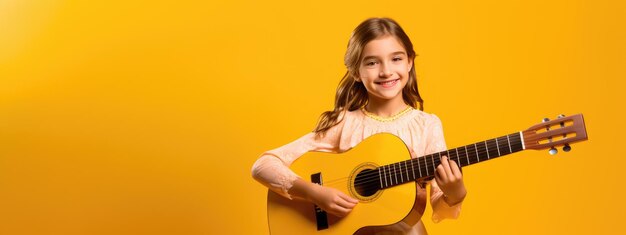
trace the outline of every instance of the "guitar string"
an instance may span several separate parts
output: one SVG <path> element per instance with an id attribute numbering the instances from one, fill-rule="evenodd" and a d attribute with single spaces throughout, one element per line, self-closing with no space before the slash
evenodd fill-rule
<path id="1" fill-rule="evenodd" d="M 383 173 L 385 178 L 390 179 L 388 185 L 392 186 L 410 181 L 412 181 L 434 175 L 436 169 L 430 164 L 426 164 L 432 169 L 433 174 L 425 176 L 418 177 L 417 179 L 408 180 L 413 177 L 408 176 L 407 180 L 401 179 L 401 177 L 397 177 L 398 174 L 407 175 L 408 171 L 401 170 L 397 170 Z M 371 173 L 366 176 L 355 181 L 354 183 L 362 186 L 372 185 L 376 188 L 380 188 L 379 185 L 380 181 L 384 179 L 380 177 L 375 170 L 374 173 Z M 343 177 L 341 178 L 327 181 L 323 184 L 329 186 L 336 185 L 340 183 L 342 184 L 346 182 L 349 177 Z M 439 165 L 440 163 L 439 159 L 435 158 L 435 165 Z M 454 159 L 459 157 L 452 157 L 451 160 L 459 161 Z M 489 159 L 484 160 L 471 163 L 471 164 L 484 161 Z M 397 179 L 394 184 L 394 179 L 398 178 Z M 486 152 L 480 151 L 480 153 L 485 153 Z M 428 155 L 424 157 L 431 157 Z"/>
<path id="2" fill-rule="evenodd" d="M 387 171 L 383 173 L 387 176 L 394 174 L 398 174 L 398 172 L 406 172 L 403 170 L 399 169 L 399 168 L 394 170 L 392 169 L 392 165 L 406 162 L 410 161 L 414 161 L 417 159 L 424 159 L 422 160 L 426 163 L 424 165 L 420 162 L 416 163 L 419 165 L 417 167 L 426 171 L 426 168 L 433 169 L 434 169 L 433 165 L 439 165 L 440 164 L 440 160 L 435 156 L 440 154 L 445 155 L 449 153 L 448 149 L 447 151 L 442 151 L 437 153 L 426 155 L 418 158 L 387 165 L 381 166 L 378 168 L 383 167 L 388 167 L 386 168 L 393 171 Z M 480 150 L 479 155 L 483 154 L 488 152 L 488 150 L 482 151 L 484 150 Z M 451 157 L 457 159 L 452 159 L 450 160 L 454 160 L 458 162 L 459 157 L 455 156 Z M 430 164 L 433 162 L 431 161 L 436 161 L 435 164 Z M 332 182 L 332 180 L 330 181 L 326 181 L 328 182 Z M 430 159 L 433 158 L 435 159 Z M 407 165 L 409 164 L 404 164 Z M 374 176 L 377 177 L 379 176 Z"/>
<path id="3" fill-rule="evenodd" d="M 451 156 L 454 154 L 450 154 L 450 150 L 452 150 L 452 153 L 457 152 L 463 153 L 463 152 L 467 146 L 462 146 L 464 147 L 460 147 L 447 150 L 432 154 L 426 155 L 419 158 L 428 158 L 426 157 L 434 158 L 429 160 L 425 159 L 426 164 L 426 168 L 433 169 L 433 174 L 434 176 L 435 165 L 437 166 L 441 163 L 438 158 L 434 157 L 437 155 L 441 156 L 446 155 L 450 156 L 450 160 L 456 160 L 452 158 L 456 158 L 457 164 L 461 164 L 464 157 L 466 164 L 469 157 L 469 151 L 466 152 L 465 157 L 461 156 Z M 394 165 L 398 165 L 399 167 L 388 172 L 384 172 L 385 177 L 389 176 L 395 178 L 398 174 L 402 174 L 402 179 L 405 174 L 409 172 L 408 165 L 408 161 L 414 161 L 415 159 L 405 161 L 387 165 L 386 164 L 387 168 L 391 168 L 390 166 Z M 498 149 L 502 145 L 494 141 L 492 144 L 485 141 L 487 146 L 483 151 L 478 151 L 475 149 L 479 146 L 474 146 L 474 152 L 479 152 L 478 156 L 493 150 L 493 147 L 497 146 Z M 380 176 L 377 174 L 375 174 L 369 178 L 374 177 L 375 181 L 377 177 L 380 183 Z M 405 170 L 400 169 L 400 163 L 405 163 Z M 485 161 L 478 159 L 478 161 L 468 163 L 467 165 L 473 164 L 478 162 Z M 418 163 L 419 170 L 423 169 L 421 164 Z M 502 146 L 505 150 L 508 145 L 509 144 Z M 502 136 L 495 139 L 503 138 L 503 139 L 507 136 Z M 511 149 L 509 149 L 509 153 L 503 155 L 510 154 Z M 434 165 L 430 162 L 435 161 Z M 337 179 L 338 180 L 345 179 L 343 178 Z M 361 182 L 354 182 L 357 183 L 362 183 L 362 179 Z M 457 150 L 462 149 L 461 152 Z M 488 148 L 492 148 L 490 151 Z M 407 179 L 412 177 L 409 176 Z M 492 159 L 489 158 L 485 160 Z M 425 175 L 421 177 L 426 177 Z M 498 156 L 502 156 L 501 154 Z M 500 150 L 495 150 L 498 151 Z M 392 183 L 393 185 L 393 180 Z"/>
<path id="4" fill-rule="evenodd" d="M 382 180 L 385 182 L 389 182 L 389 185 L 397 185 L 400 180 L 400 177 L 397 177 L 398 179 L 395 184 L 394 181 L 398 175 L 409 171 L 407 171 L 398 169 L 385 172 Z M 433 172 L 430 174 L 419 178 L 425 178 L 434 175 L 436 169 L 434 165 L 439 165 L 441 161 L 433 155 L 438 155 L 438 153 L 423 156 L 424 159 L 428 157 L 435 158 L 427 162 L 425 167 L 418 166 L 423 170 L 422 172 L 426 171 L 425 168 L 433 169 L 428 173 Z M 354 184 L 358 184 L 365 185 L 373 183 L 380 183 L 381 179 L 381 175 L 374 173 L 376 174 L 369 174 L 372 176 L 367 176 L 359 180 L 355 180 Z M 347 182 L 350 177 L 343 177 L 335 179 L 326 181 L 322 184 L 328 186 L 343 184 Z M 483 154 L 489 151 L 479 151 L 479 154 Z M 458 156 L 457 160 L 453 159 L 454 157 L 450 159 L 458 162 Z M 431 164 L 430 161 L 435 161 L 435 164 Z M 491 159 L 491 158 L 488 159 L 477 162 L 485 161 Z M 385 178 L 390 179 L 389 181 L 386 181 Z M 389 165 L 384 166 L 390 166 L 394 164 Z M 442 152 L 447 152 L 446 150 Z M 476 161 L 472 163 L 477 163 Z"/>
<path id="5" fill-rule="evenodd" d="M 426 155 L 419 158 L 425 158 L 426 168 L 433 169 L 433 174 L 426 176 L 419 177 L 418 179 L 434 175 L 436 168 L 433 167 L 440 164 L 440 160 L 434 156 L 440 154 L 449 156 L 451 160 L 456 160 L 456 162 L 466 164 L 465 166 L 499 157 L 513 153 L 510 148 L 508 153 L 501 154 L 500 151 L 498 154 L 483 160 L 480 159 L 480 155 L 490 152 L 498 152 L 500 147 L 506 150 L 508 146 L 494 141 L 490 142 L 485 142 L 487 147 L 482 150 L 476 150 L 478 146 L 474 147 L 474 152 L 478 152 L 478 155 L 473 156 L 472 158 L 479 158 L 474 162 L 470 160 L 468 164 L 469 151 L 464 154 L 466 156 L 460 156 L 463 154 L 459 154 L 456 156 L 452 156 L 451 151 L 455 152 L 462 148 L 464 149 L 458 152 L 461 153 L 466 150 L 464 148 L 471 145 L 451 149 L 432 154 Z M 384 172 L 384 178 L 389 177 L 390 182 L 389 186 L 394 186 L 399 184 L 408 182 L 409 180 L 400 179 L 403 177 L 396 177 L 400 174 L 405 175 L 409 172 L 406 162 L 408 161 L 405 161 L 392 164 L 384 165 L 392 171 Z M 381 180 L 386 180 L 374 171 L 374 173 L 369 174 L 363 178 L 360 178 L 360 181 L 355 181 L 355 184 L 361 184 L 361 188 L 379 190 L 380 186 Z M 328 181 L 323 185 L 336 185 L 339 183 L 345 183 L 349 177 L 344 177 Z M 403 170 L 399 168 L 392 170 L 390 166 L 401 163 L 405 163 L 405 169 Z M 512 134 L 508 135 L 509 139 L 513 135 L 513 138 L 519 139 L 520 135 L 516 135 Z M 503 138 L 502 143 L 504 143 L 504 139 L 506 136 L 501 136 L 492 140 Z M 520 147 L 521 142 L 514 144 L 516 148 Z M 423 169 L 422 164 L 418 164 L 419 169 Z M 464 163 L 460 161 L 464 158 L 466 158 Z M 427 157 L 430 157 L 432 161 L 428 161 Z M 492 150 L 495 146 L 497 150 Z M 417 180 L 416 178 L 409 181 Z M 430 163 L 434 161 L 434 165 Z M 415 171 L 414 167 L 411 171 Z M 412 178 L 410 176 L 406 179 Z M 396 179 L 395 183 L 392 181 Z M 404 182 L 398 182 L 402 180 Z M 524 150 L 521 149 L 517 151 Z M 514 140 L 517 141 L 521 140 Z"/>
<path id="6" fill-rule="evenodd" d="M 378 174 L 374 173 L 369 176 L 365 176 L 365 178 L 361 178 L 358 183 L 355 179 L 355 184 L 359 183 L 362 184 L 370 184 L 373 182 L 381 183 L 382 179 L 386 182 L 388 176 L 392 187 L 393 186 L 398 184 L 399 179 L 405 182 L 409 182 L 403 179 L 403 173 L 407 173 L 408 177 L 408 161 L 403 161 L 401 162 L 385 165 L 375 169 L 378 169 L 386 166 L 390 171 L 383 172 L 384 178 L 383 178 Z M 488 140 L 491 142 L 484 141 L 486 148 L 480 151 L 477 148 L 476 144 L 481 142 L 474 143 L 474 149 L 477 153 L 476 157 L 479 161 L 473 162 L 467 159 L 469 155 L 467 151 L 465 155 L 465 161 L 468 165 L 492 159 L 489 157 L 484 160 L 480 160 L 480 155 L 491 152 L 495 146 L 499 155 L 492 158 L 494 158 L 513 153 L 510 148 L 509 153 L 501 154 L 499 149 L 500 145 L 497 140 L 502 138 L 502 143 L 504 143 L 504 138 L 507 138 L 508 146 L 511 147 L 509 139 L 512 137 L 517 139 L 521 142 L 518 145 L 522 143 L 521 136 L 515 133 Z M 462 156 L 451 156 L 450 150 L 457 151 L 462 148 L 466 148 L 471 145 L 461 147 L 451 149 L 432 154 L 431 154 L 420 157 L 425 159 L 425 167 L 422 167 L 418 159 L 418 170 L 433 169 L 432 174 L 418 178 L 423 178 L 434 175 L 436 171 L 435 165 L 440 165 L 440 159 L 433 156 L 441 154 L 448 156 L 452 161 L 454 157 L 459 165 L 461 162 Z M 341 178 L 335 179 L 325 182 L 324 185 L 333 185 L 346 182 L 349 177 L 343 177 Z M 401 163 L 405 163 L 405 170 L 401 170 Z M 415 174 L 415 169 L 412 167 L 412 173 Z M 395 169 L 394 165 L 399 165 L 398 169 Z M 396 179 L 396 184 L 393 183 L 393 179 Z M 506 149 L 507 145 L 504 145 L 503 148 Z M 431 158 L 429 162 L 427 157 Z M 396 177 L 400 174 L 400 178 Z M 434 164 L 429 163 L 434 161 Z M 412 178 L 410 176 L 406 179 Z M 410 161 L 416 159 L 411 159 Z"/>
<path id="7" fill-rule="evenodd" d="M 434 175 L 436 168 L 433 166 L 437 166 L 442 162 L 435 156 L 441 154 L 441 156 L 448 155 L 451 160 L 455 160 L 457 164 L 462 163 L 460 159 L 465 158 L 461 156 L 451 156 L 450 151 L 455 152 L 459 148 L 456 148 L 432 154 L 426 155 L 422 157 L 426 163 L 424 168 L 418 162 L 418 166 L 420 170 L 425 168 L 432 169 L 433 174 L 423 176 L 418 178 L 426 177 Z M 393 169 L 392 165 L 398 165 L 401 163 L 393 163 L 395 164 L 385 165 L 390 171 L 384 172 L 384 177 L 390 179 L 390 184 L 394 185 L 393 181 L 395 179 L 396 183 L 400 181 L 404 181 L 404 175 L 408 174 L 409 170 L 406 163 L 405 164 L 404 170 L 399 168 Z M 378 181 L 379 184 L 381 179 L 380 174 L 369 174 L 372 176 L 366 176 L 365 178 L 361 178 L 360 181 L 355 181 L 355 184 L 372 183 L 370 182 Z M 480 156 L 490 151 L 488 148 L 491 146 L 491 148 L 495 147 L 496 143 L 492 144 L 487 143 L 487 148 L 483 151 L 478 151 Z M 492 158 L 488 158 L 488 159 L 471 162 L 467 165 L 491 159 Z M 340 180 L 345 181 L 349 177 L 346 177 L 335 180 Z M 401 178 L 397 176 L 401 174 Z M 333 184 L 331 180 L 329 184 Z M 433 162 L 434 160 L 434 164 L 430 164 Z M 467 159 L 464 161 L 467 162 Z"/>
<path id="8" fill-rule="evenodd" d="M 418 168 L 422 170 L 426 171 L 426 168 L 431 169 L 432 174 L 426 176 L 422 176 L 421 178 L 430 176 L 434 175 L 436 168 L 433 166 L 437 166 L 441 163 L 439 158 L 435 156 L 441 154 L 441 157 L 445 155 L 449 156 L 451 160 L 455 160 L 457 164 L 465 157 L 459 156 L 451 156 L 450 152 L 456 152 L 456 150 L 460 148 L 465 148 L 463 147 L 455 148 L 419 157 L 424 160 L 425 164 L 418 164 Z M 401 177 L 396 177 L 400 174 L 407 175 L 403 173 L 409 173 L 408 168 L 403 170 L 398 167 L 395 169 L 391 169 L 393 164 L 405 163 L 406 167 L 408 162 L 416 159 L 412 159 L 410 160 L 401 162 L 387 165 L 385 165 L 390 171 L 383 172 L 384 177 L 391 180 L 390 184 L 394 185 L 393 181 L 397 178 L 396 185 L 398 181 L 399 183 Z M 385 179 L 378 174 L 369 174 L 372 176 L 367 176 L 358 180 L 355 180 L 355 184 L 368 184 L 374 182 L 380 183 L 381 179 L 384 181 Z M 491 151 L 493 152 L 493 148 L 500 145 L 495 142 L 486 142 L 487 148 L 481 148 L 484 150 L 476 150 L 477 145 L 474 152 L 478 152 L 478 155 L 482 155 Z M 324 185 L 335 185 L 346 182 L 349 177 L 343 177 L 341 178 L 335 179 L 324 182 Z M 470 164 L 485 161 L 492 158 L 487 159 L 474 162 L 470 160 Z M 465 159 L 464 163 L 467 163 L 467 159 Z M 506 136 L 498 137 L 499 138 L 503 138 Z M 478 156 L 474 156 L 471 158 L 475 158 Z M 468 154 L 465 158 L 469 157 Z M 412 171 L 415 171 L 414 167 Z M 434 164 L 431 163 L 434 161 Z M 468 151 L 466 154 L 470 152 Z"/>
<path id="9" fill-rule="evenodd" d="M 373 173 L 375 174 L 369 174 L 363 178 L 358 179 L 353 183 L 362 185 L 374 183 L 375 182 L 377 186 L 381 179 L 379 174 Z M 343 177 L 341 178 L 332 180 L 324 182 L 324 185 L 330 186 L 331 185 L 343 184 L 343 183 L 347 182 L 349 177 Z M 397 175 L 393 175 L 399 173 L 399 171 L 394 171 L 396 172 L 386 172 L 385 175 L 390 178 Z M 393 182 L 390 183 L 393 184 Z M 428 176 L 423 176 L 426 177 Z"/>

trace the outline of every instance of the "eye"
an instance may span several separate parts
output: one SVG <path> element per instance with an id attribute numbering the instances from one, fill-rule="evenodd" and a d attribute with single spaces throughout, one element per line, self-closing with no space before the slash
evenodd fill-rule
<path id="1" fill-rule="evenodd" d="M 370 67 L 375 65 L 377 63 L 374 61 L 367 61 L 363 64 L 366 66 Z"/>
<path id="2" fill-rule="evenodd" d="M 400 61 L 404 59 L 401 57 L 395 57 L 391 60 L 396 61 Z"/>

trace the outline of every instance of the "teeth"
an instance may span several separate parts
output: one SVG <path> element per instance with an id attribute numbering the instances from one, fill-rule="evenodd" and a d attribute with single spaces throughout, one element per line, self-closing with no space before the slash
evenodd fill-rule
<path id="1" fill-rule="evenodd" d="M 378 83 L 382 85 L 387 85 L 395 82 L 398 80 L 390 80 L 392 81 L 378 82 Z"/>

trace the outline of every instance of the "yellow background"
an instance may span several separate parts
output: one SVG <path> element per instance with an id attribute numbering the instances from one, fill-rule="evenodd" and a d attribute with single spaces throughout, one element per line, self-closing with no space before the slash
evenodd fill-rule
<path id="1" fill-rule="evenodd" d="M 468 193 L 460 219 L 433 224 L 427 216 L 424 221 L 431 234 L 623 234 L 626 214 L 622 144 L 626 53 L 626 4 L 620 1 L 573 0 L 543 1 L 288 1 L 273 3 L 265 1 L 36 1 L 0 0 L 0 234 L 267 234 L 265 211 L 266 189 L 250 178 L 250 166 L 263 151 L 280 146 L 312 130 L 319 114 L 332 107 L 335 87 L 345 71 L 341 60 L 352 28 L 370 16 L 387 16 L 397 19 L 411 37 L 419 55 L 416 61 L 420 88 L 427 112 L 435 113 L 442 119 L 449 148 L 525 129 L 546 117 L 553 118 L 560 114 L 584 113 L 590 140 L 573 146 L 573 152 L 551 156 L 545 151 L 527 151 L 463 169 Z"/>

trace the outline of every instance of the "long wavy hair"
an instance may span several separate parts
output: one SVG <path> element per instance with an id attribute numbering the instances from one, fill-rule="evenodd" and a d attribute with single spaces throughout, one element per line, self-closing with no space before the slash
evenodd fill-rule
<path id="1" fill-rule="evenodd" d="M 366 105 L 368 101 L 368 94 L 364 84 L 355 80 L 360 77 L 359 68 L 362 62 L 362 52 L 366 44 L 373 40 L 381 37 L 390 35 L 396 37 L 403 45 L 408 57 L 413 61 L 416 56 L 412 43 L 409 38 L 399 24 L 393 20 L 388 18 L 371 18 L 364 21 L 355 28 L 349 40 L 344 60 L 347 71 L 341 80 L 336 91 L 335 102 L 335 106 L 333 110 L 322 113 L 314 131 L 318 135 L 324 135 L 327 130 L 341 122 L 340 114 L 345 111 L 354 111 Z M 416 109 L 423 110 L 423 100 L 420 95 L 418 89 L 414 63 L 409 72 L 409 78 L 407 83 L 402 92 L 404 102 Z"/>

